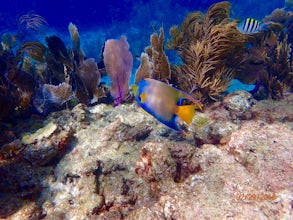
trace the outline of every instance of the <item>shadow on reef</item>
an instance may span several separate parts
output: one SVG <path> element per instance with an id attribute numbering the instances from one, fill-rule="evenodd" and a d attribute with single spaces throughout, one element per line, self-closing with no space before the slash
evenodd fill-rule
<path id="1" fill-rule="evenodd" d="M 15 213 L 21 208 L 25 207 L 25 209 L 29 208 L 35 216 L 31 216 L 32 219 L 38 219 L 43 217 L 47 214 L 42 212 L 42 201 L 36 202 L 40 195 L 48 178 L 54 176 L 54 169 L 64 155 L 72 151 L 76 143 L 76 139 L 74 135 L 76 128 L 86 126 L 87 122 L 83 116 L 73 112 L 78 110 L 81 106 L 77 106 L 74 110 L 70 112 L 66 110 L 61 114 L 51 117 L 50 121 L 44 121 L 43 119 L 39 121 L 34 121 L 34 125 L 30 124 L 28 119 L 18 123 L 19 128 L 15 130 L 21 130 L 25 127 L 31 127 L 29 132 L 20 134 L 21 138 L 18 140 L 11 130 L 7 130 L 1 134 L 0 175 L 1 175 L 0 184 L 0 217 L 5 218 Z"/>

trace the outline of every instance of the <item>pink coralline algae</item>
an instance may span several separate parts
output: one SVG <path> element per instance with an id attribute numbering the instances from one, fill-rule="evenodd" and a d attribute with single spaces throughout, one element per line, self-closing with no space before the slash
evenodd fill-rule
<path id="1" fill-rule="evenodd" d="M 133 64 L 133 57 L 129 50 L 129 45 L 125 36 L 122 36 L 120 40 L 111 39 L 107 40 L 105 44 L 105 48 L 103 53 L 106 70 L 110 77 L 111 81 L 111 94 L 115 101 L 114 105 L 116 106 L 120 104 L 122 101 L 126 100 L 129 90 L 129 82 Z"/>

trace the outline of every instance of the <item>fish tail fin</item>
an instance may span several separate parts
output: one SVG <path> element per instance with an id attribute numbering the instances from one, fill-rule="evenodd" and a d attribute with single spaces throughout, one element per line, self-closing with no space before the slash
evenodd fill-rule
<path id="1" fill-rule="evenodd" d="M 183 106 L 178 106 L 177 112 L 176 113 L 178 116 L 179 117 L 183 120 L 188 124 L 190 124 L 194 115 L 195 109 L 196 108 L 192 105 L 185 105 Z"/>

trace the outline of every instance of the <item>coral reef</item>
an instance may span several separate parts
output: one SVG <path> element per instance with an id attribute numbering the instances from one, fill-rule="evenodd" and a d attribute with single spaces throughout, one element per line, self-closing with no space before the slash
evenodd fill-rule
<path id="1" fill-rule="evenodd" d="M 80 38 L 77 28 L 74 24 L 70 23 L 69 30 L 72 41 L 73 49 L 68 49 L 62 39 L 57 36 L 50 36 L 45 38 L 47 46 L 39 41 L 29 41 L 14 43 L 11 35 L 5 34 L 2 38 L 2 46 L 0 51 L 1 59 L 0 104 L 1 102 L 0 118 L 8 120 L 16 115 L 21 116 L 27 115 L 35 110 L 42 114 L 46 115 L 53 111 L 64 107 L 63 103 L 73 100 L 88 105 L 98 101 L 102 98 L 108 99 L 109 90 L 100 84 L 100 74 L 96 63 L 93 58 L 86 58 L 80 47 Z M 24 20 L 23 23 L 30 22 L 28 28 L 32 28 L 36 31 L 43 23 L 42 18 L 32 14 L 34 21 Z M 25 20 L 31 17 L 26 15 Z M 73 101 L 69 103 L 75 105 Z M 125 83 L 129 84 L 129 80 Z M 128 70 L 129 74 L 132 71 Z"/>
<path id="2" fill-rule="evenodd" d="M 230 2 L 221 2 L 211 6 L 206 14 L 199 12 L 190 13 L 180 26 L 174 26 L 169 30 L 172 38 L 168 40 L 168 48 L 178 52 L 183 63 L 175 65 L 170 64 L 164 49 L 164 29 L 151 35 L 150 44 L 141 55 L 141 63 L 136 73 L 135 83 L 146 77 L 154 78 L 182 89 L 206 104 L 204 112 L 196 113 L 189 126 L 189 136 L 185 136 L 163 125 L 145 113 L 136 103 L 128 102 L 130 74 L 132 70 L 133 60 L 126 37 L 116 40 L 106 40 L 102 60 L 97 63 L 94 58 L 86 57 L 81 48 L 81 39 L 76 26 L 70 23 L 68 28 L 72 43 L 72 49 L 68 48 L 60 37 L 51 34 L 41 41 L 29 36 L 25 31 L 38 34 L 46 23 L 42 17 L 32 14 L 27 15 L 21 18 L 22 41 L 9 34 L 3 34 L 0 52 L 0 218 L 7 219 L 202 219 L 292 219 L 293 146 L 292 39 L 291 32 L 287 33 L 282 27 L 292 30 L 291 13 L 278 10 L 264 20 L 273 24 L 267 31 L 252 35 L 244 35 L 236 30 L 237 22 L 229 17 Z M 252 92 L 238 91 L 226 95 L 225 90 L 231 78 L 237 78 L 243 82 L 257 85 Z M 103 63 L 111 80 L 111 89 L 101 82 Z M 181 100 L 183 105 L 190 104 L 185 100 Z"/>
<path id="3" fill-rule="evenodd" d="M 275 22 L 279 23 L 283 25 L 283 27 L 287 29 L 286 31 L 288 35 L 288 42 L 291 43 L 293 42 L 293 21 L 293 12 L 291 11 L 285 11 L 285 9 L 276 9 L 271 13 L 272 14 L 267 16 L 262 20 L 265 22 Z"/>
<path id="4" fill-rule="evenodd" d="M 270 31 L 249 36 L 239 33 L 236 28 L 236 21 L 229 17 L 230 2 L 220 2 L 211 6 L 205 15 L 199 11 L 188 14 L 180 26 L 171 26 L 170 33 L 172 38 L 168 40 L 168 48 L 177 51 L 182 60 L 181 64 L 171 66 L 164 51 L 164 33 L 163 29 L 151 35 L 150 39 L 151 45 L 141 55 L 141 64 L 136 72 L 135 84 L 145 77 L 158 79 L 174 86 L 192 95 L 203 103 L 209 103 L 223 98 L 228 84 L 232 78 L 237 78 L 243 82 L 256 85 L 255 89 L 251 92 L 255 98 L 260 99 L 271 97 L 275 99 L 281 98 L 285 90 L 292 89 L 293 80 L 292 73 L 292 51 L 290 30 L 287 35 L 281 27 L 282 24 L 288 31 L 292 25 L 291 13 L 280 10 L 274 11 L 271 16 L 265 17 L 264 22 L 271 22 Z M 88 105 L 100 102 L 111 103 L 110 91 L 116 106 L 129 98 L 129 79 L 132 69 L 133 59 L 129 51 L 129 44 L 123 36 L 120 40 L 110 40 L 106 42 L 103 55 L 98 63 L 92 58 L 86 58 L 81 48 L 81 40 L 76 26 L 71 22 L 68 27 L 72 43 L 72 49 L 68 48 L 61 38 L 55 35 L 45 37 L 46 45 L 33 38 L 19 43 L 14 36 L 6 33 L 2 35 L 1 58 L 1 76 L 0 103 L 7 106 L 7 109 L 1 109 L 0 118 L 9 118 L 8 112 L 12 112 L 11 118 L 16 115 L 29 115 L 29 112 L 36 110 L 44 114 L 65 107 L 64 102 L 71 100 L 67 106 L 72 107 L 79 102 Z M 57 86 L 65 82 L 72 87 L 72 99 L 65 99 L 53 108 L 48 108 L 40 111 L 38 103 L 50 104 L 50 98 L 48 99 L 40 93 L 45 84 Z M 44 19 L 40 16 L 30 14 L 23 17 L 22 25 L 28 25 L 27 29 L 35 31 L 46 24 Z M 105 75 L 104 64 L 111 79 L 111 91 L 100 82 L 101 74 Z"/>
<path id="5" fill-rule="evenodd" d="M 170 34 L 172 38 L 168 40 L 168 49 L 177 50 L 184 64 L 171 66 L 172 73 L 171 82 L 183 90 L 190 93 L 196 98 L 200 100 L 204 103 L 221 98 L 227 87 L 229 82 L 232 78 L 236 78 L 245 83 L 256 84 L 256 89 L 252 91 L 253 95 L 259 99 L 271 97 L 277 99 L 282 97 L 284 90 L 288 89 L 292 89 L 293 82 L 292 69 L 292 51 L 291 40 L 292 16 L 290 12 L 286 12 L 282 9 L 276 9 L 271 16 L 267 16 L 263 22 L 270 24 L 267 31 L 252 35 L 248 35 L 242 34 L 235 29 L 236 22 L 229 18 L 230 2 L 221 2 L 211 6 L 206 14 L 199 12 L 193 12 L 188 15 L 180 26 L 173 26 L 170 30 Z M 288 30 L 288 35 L 284 32 Z"/>
<path id="6" fill-rule="evenodd" d="M 62 110 L 51 115 L 37 128 L 22 136 L 26 146 L 22 150 L 19 140 L 14 143 L 19 152 L 13 157 L 1 157 L 0 170 L 1 175 L 0 184 L 1 204 L 0 217 L 31 219 L 33 215 L 37 218 L 90 219 L 102 218 L 145 219 L 153 218 L 157 219 L 176 218 L 180 219 L 209 218 L 217 219 L 233 217 L 239 219 L 276 217 L 285 219 L 291 217 L 292 191 L 292 149 L 293 95 L 285 93 L 282 101 L 268 100 L 257 101 L 247 92 L 237 92 L 229 95 L 224 102 L 217 102 L 206 108 L 205 112 L 195 116 L 191 126 L 195 136 L 186 138 L 171 130 L 163 132 L 160 124 L 133 104 L 118 105 L 115 109 L 112 105 L 101 104 L 89 107 L 79 104 L 72 110 Z M 6 133 L 8 143 L 15 139 L 14 135 Z M 205 133 L 207 136 L 198 136 Z"/>

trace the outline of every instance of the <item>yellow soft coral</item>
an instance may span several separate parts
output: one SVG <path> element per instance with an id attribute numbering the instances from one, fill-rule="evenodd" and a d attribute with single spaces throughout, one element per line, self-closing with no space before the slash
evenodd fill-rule
<path id="1" fill-rule="evenodd" d="M 195 12 L 188 15 L 181 25 L 181 33 L 179 27 L 173 26 L 170 31 L 173 40 L 168 40 L 168 45 L 169 49 L 177 49 L 183 61 L 182 65 L 172 67 L 172 78 L 174 78 L 180 88 L 190 93 L 198 99 L 204 102 L 218 99 L 221 93 L 225 91 L 235 71 L 235 66 L 242 62 L 243 57 L 242 53 L 245 41 L 245 37 L 237 31 L 235 22 L 230 21 L 229 16 L 230 2 L 221 2 L 211 6 L 206 15 L 199 12 Z"/>

